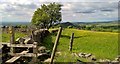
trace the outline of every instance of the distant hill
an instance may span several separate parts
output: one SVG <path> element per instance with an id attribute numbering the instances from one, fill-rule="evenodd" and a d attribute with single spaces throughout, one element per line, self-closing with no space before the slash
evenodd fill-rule
<path id="1" fill-rule="evenodd" d="M 56 26 L 61 26 L 65 28 L 69 26 L 76 27 L 77 27 L 81 24 L 87 25 L 96 24 L 119 24 L 119 22 L 117 21 L 109 21 L 105 22 L 65 22 L 58 24 L 53 25 Z M 29 22 L 2 22 L 3 27 L 4 26 L 8 26 L 13 25 L 13 26 L 20 25 L 29 25 L 31 23 Z"/>
<path id="2" fill-rule="evenodd" d="M 109 23 L 113 23 L 118 24 L 118 21 L 108 21 L 104 22 L 105 21 L 101 22 L 71 22 L 76 25 L 81 24 L 96 24 Z"/>
<path id="3" fill-rule="evenodd" d="M 75 27 L 75 25 L 73 23 L 69 22 L 64 22 L 66 23 L 61 23 L 60 26 L 65 27 L 71 26 Z"/>
<path id="4" fill-rule="evenodd" d="M 64 22 L 62 23 L 53 25 L 56 26 L 60 26 L 66 28 L 69 26 L 75 27 L 77 26 L 70 22 Z"/>
<path id="5" fill-rule="evenodd" d="M 119 24 L 118 21 L 108 21 L 106 22 L 64 22 L 59 24 L 53 25 L 56 26 L 61 26 L 65 28 L 67 28 L 69 26 L 75 27 L 76 28 L 80 26 L 81 25 L 94 25 L 92 24 L 97 25 L 118 25 Z"/>
<path id="6" fill-rule="evenodd" d="M 29 25 L 31 23 L 29 22 L 2 22 L 2 25 L 5 26 L 10 26 L 13 25 L 11 26 L 22 25 Z"/>

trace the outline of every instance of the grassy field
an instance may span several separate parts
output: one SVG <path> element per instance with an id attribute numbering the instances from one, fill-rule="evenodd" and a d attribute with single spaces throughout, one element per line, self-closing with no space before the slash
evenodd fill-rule
<path id="1" fill-rule="evenodd" d="M 73 52 L 78 53 L 83 52 L 87 53 L 91 53 L 96 56 L 97 59 L 109 59 L 113 60 L 116 56 L 117 57 L 118 52 L 117 48 L 118 50 L 118 33 L 104 32 L 87 31 L 84 30 L 70 29 L 64 29 L 62 32 L 62 33 L 59 44 L 57 50 L 57 52 L 60 52 L 60 54 L 56 54 L 55 59 L 56 62 L 75 62 L 77 58 L 78 59 L 85 61 L 90 61 L 82 58 L 75 57 L 72 53 Z M 73 51 L 71 52 L 69 51 L 69 47 L 70 37 L 72 33 L 73 31 L 75 35 L 74 38 L 73 47 Z M 50 42 L 54 42 L 56 37 L 57 36 L 53 35 L 49 37 L 47 37 L 47 41 L 45 38 L 46 44 L 45 46 L 47 46 L 50 48 L 52 47 L 48 46 L 49 44 Z M 9 42 L 9 41 L 10 37 L 9 39 L 10 34 L 2 33 L 2 42 Z M 26 34 L 18 33 L 16 33 L 16 38 L 21 37 L 26 36 Z"/>
<path id="2" fill-rule="evenodd" d="M 10 42 L 10 36 L 11 34 L 4 32 L 2 34 L 2 42 Z M 15 34 L 15 39 L 21 37 L 27 36 L 28 35 L 23 33 L 17 32 Z"/>
<path id="3" fill-rule="evenodd" d="M 75 62 L 77 58 L 78 59 L 86 61 L 90 61 L 89 60 L 81 59 L 83 58 L 78 58 L 72 55 L 72 53 L 68 51 L 69 47 L 70 36 L 72 33 L 73 31 L 75 35 L 75 36 L 73 44 L 73 52 L 78 53 L 83 52 L 87 53 L 91 53 L 96 56 L 97 59 L 109 59 L 113 60 L 116 56 L 117 58 L 118 50 L 118 33 L 104 32 L 100 32 L 88 31 L 73 29 L 65 29 L 64 31 L 63 29 L 62 35 L 60 39 L 60 40 L 57 50 L 58 52 L 62 52 L 61 53 L 60 55 L 56 55 L 55 59 L 57 63 L 58 62 L 68 62 L 70 61 Z M 52 36 L 54 42 L 56 36 Z"/>

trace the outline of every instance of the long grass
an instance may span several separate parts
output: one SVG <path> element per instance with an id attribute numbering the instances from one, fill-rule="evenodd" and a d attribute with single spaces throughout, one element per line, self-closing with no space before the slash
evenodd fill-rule
<path id="1" fill-rule="evenodd" d="M 97 59 L 109 59 L 113 60 L 116 56 L 117 58 L 118 52 L 118 33 L 104 32 L 87 31 L 84 30 L 70 29 L 64 29 L 62 32 L 62 34 L 60 38 L 59 44 L 57 50 L 57 52 L 60 52 L 60 54 L 56 54 L 55 59 L 56 62 L 76 62 L 77 59 L 79 59 L 83 61 L 90 61 L 88 60 L 74 56 L 72 53 L 74 52 L 75 53 L 85 52 L 86 53 L 91 53 L 96 56 Z M 56 37 L 56 35 L 51 35 L 53 36 L 50 36 L 47 38 L 45 40 L 46 45 L 44 45 L 49 47 L 47 48 L 51 48 L 51 46 L 48 46 L 50 42 L 50 45 L 52 41 L 54 44 Z M 72 52 L 69 51 L 69 47 L 70 37 L 73 32 L 75 35 L 74 37 L 73 48 Z M 10 38 L 10 34 L 4 33 L 2 33 L 2 42 L 9 42 Z M 22 37 L 26 36 L 26 34 L 17 32 L 15 35 L 15 38 Z"/>
<path id="2" fill-rule="evenodd" d="M 83 30 L 71 29 L 66 29 L 64 30 L 63 30 L 60 40 L 57 50 L 57 51 L 61 52 L 61 55 L 56 55 L 55 59 L 57 63 L 58 62 L 67 62 L 71 61 L 75 62 L 77 60 L 75 59 L 80 59 L 86 61 L 90 61 L 88 60 L 87 60 L 73 56 L 71 52 L 69 52 L 69 47 L 70 37 L 73 32 L 75 34 L 74 39 L 73 46 L 73 50 L 72 52 L 78 53 L 83 52 L 87 53 L 91 53 L 96 56 L 97 59 L 108 59 L 113 60 L 116 56 L 117 58 L 118 52 L 118 33 L 104 32 L 87 31 Z M 54 41 L 56 36 L 53 36 L 53 41 Z"/>
<path id="3" fill-rule="evenodd" d="M 10 42 L 10 38 L 11 34 L 4 32 L 2 34 L 2 42 Z M 15 34 L 15 39 L 26 36 L 28 35 L 23 33 L 17 32 Z"/>

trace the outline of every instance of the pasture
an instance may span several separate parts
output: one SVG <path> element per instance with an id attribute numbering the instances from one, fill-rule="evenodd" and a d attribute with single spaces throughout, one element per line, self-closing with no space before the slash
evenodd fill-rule
<path id="1" fill-rule="evenodd" d="M 69 29 L 64 29 L 62 32 L 62 34 L 60 38 L 59 43 L 57 50 L 57 54 L 56 52 L 55 59 L 53 59 L 57 62 L 75 62 L 77 58 L 78 59 L 85 61 L 91 61 L 89 60 L 88 60 L 74 56 L 72 53 L 81 53 L 79 52 L 91 53 L 98 59 L 108 59 L 113 60 L 116 56 L 117 58 L 118 52 L 118 33 L 106 32 L 101 32 L 89 31 L 85 30 Z M 73 48 L 72 52 L 69 51 L 69 47 L 70 37 L 73 32 L 74 32 L 75 35 L 74 36 Z M 10 34 L 4 33 L 2 33 L 2 42 L 9 42 L 9 41 L 10 37 L 9 39 Z M 51 43 L 48 41 L 52 41 L 54 43 L 56 36 L 57 35 L 50 35 L 52 36 L 45 38 L 48 39 L 44 41 L 46 41 L 46 45 L 47 44 Z M 15 35 L 17 37 L 15 38 L 22 37 L 26 36 L 26 34 L 17 32 Z M 49 47 L 50 49 L 50 46 Z"/>
<path id="2" fill-rule="evenodd" d="M 117 58 L 118 52 L 118 33 L 104 32 L 87 31 L 84 30 L 70 29 L 67 29 L 63 30 L 60 40 L 57 50 L 58 52 L 62 52 L 60 53 L 62 54 L 56 55 L 56 62 L 70 62 L 68 61 L 75 62 L 77 58 L 78 59 L 86 61 L 90 61 L 88 60 L 76 57 L 72 55 L 72 52 L 77 53 L 83 52 L 87 53 L 91 53 L 98 59 L 108 59 L 113 60 L 116 56 Z M 75 35 L 74 38 L 73 46 L 73 50 L 71 53 L 69 50 L 69 45 L 70 37 L 72 33 L 73 31 Z M 53 37 L 53 41 L 54 41 L 56 36 L 51 36 Z"/>

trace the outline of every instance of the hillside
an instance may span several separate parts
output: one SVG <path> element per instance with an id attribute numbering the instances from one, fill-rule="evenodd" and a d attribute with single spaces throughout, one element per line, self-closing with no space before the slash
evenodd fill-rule
<path id="1" fill-rule="evenodd" d="M 106 22 L 65 22 L 60 24 L 56 24 L 55 27 L 59 28 L 57 27 L 62 26 L 64 28 L 74 28 L 84 30 L 96 31 L 105 32 L 118 32 L 116 33 L 120 32 L 118 31 L 120 28 L 120 23 L 119 25 L 118 21 L 110 21 Z"/>
<path id="2" fill-rule="evenodd" d="M 76 53 L 84 52 L 87 53 L 91 53 L 96 56 L 97 59 L 108 59 L 112 60 L 116 57 L 117 57 L 118 52 L 117 48 L 118 50 L 118 33 L 104 32 L 87 31 L 83 30 L 71 29 L 66 29 L 64 30 L 63 30 L 60 40 L 57 50 L 57 52 L 60 52 L 60 55 L 58 55 L 56 54 L 55 58 L 56 62 L 70 62 L 68 61 L 74 62 L 78 59 L 85 61 L 91 61 L 89 60 L 88 60 L 76 57 L 77 56 L 73 56 L 71 52 L 69 52 L 69 48 L 70 36 L 73 31 L 75 35 L 74 37 L 73 48 L 73 52 Z M 53 35 L 52 38 L 54 43 L 55 40 L 55 37 L 57 37 Z"/>
<path id="3" fill-rule="evenodd" d="M 109 21 L 105 22 L 65 22 L 58 24 L 54 25 L 57 26 L 59 25 L 65 28 L 69 26 L 78 27 L 80 26 L 78 25 L 94 25 L 92 24 L 97 25 L 104 25 L 102 26 L 109 25 L 119 25 L 119 22 L 117 21 Z"/>
<path id="4" fill-rule="evenodd" d="M 71 22 L 76 25 L 81 24 L 105 24 L 103 23 L 108 24 L 118 24 L 118 21 L 104 21 L 100 22 Z"/>
<path id="5" fill-rule="evenodd" d="M 62 32 L 62 34 L 60 38 L 59 44 L 57 50 L 57 54 L 56 52 L 55 59 L 53 59 L 57 62 L 67 62 L 71 61 L 72 62 L 76 62 L 77 59 L 84 61 L 91 61 L 89 60 L 88 60 L 74 56 L 73 53 L 78 53 L 82 52 L 87 53 L 92 53 L 98 60 L 101 59 L 108 59 L 113 60 L 116 56 L 117 58 L 118 50 L 118 33 L 107 32 L 103 32 L 89 31 L 85 30 L 71 29 L 64 29 Z M 44 39 L 46 45 L 44 46 L 50 47 L 48 48 L 52 49 L 50 45 L 50 43 L 54 42 L 52 43 L 54 43 L 56 38 L 56 35 L 52 34 L 52 35 L 47 37 L 47 38 Z M 71 53 L 69 50 L 69 45 L 71 33 L 73 33 L 73 31 L 75 35 L 74 37 L 73 46 L 73 50 Z M 2 42 L 9 42 L 9 38 L 10 39 L 8 35 L 11 35 L 9 34 L 3 33 L 2 36 Z M 26 36 L 26 34 L 16 32 L 16 38 Z"/>
<path id="6" fill-rule="evenodd" d="M 61 27 L 59 26 L 66 28 L 69 26 L 75 27 L 77 26 L 70 22 L 62 22 L 64 23 L 59 23 L 54 25 L 54 27 Z"/>

